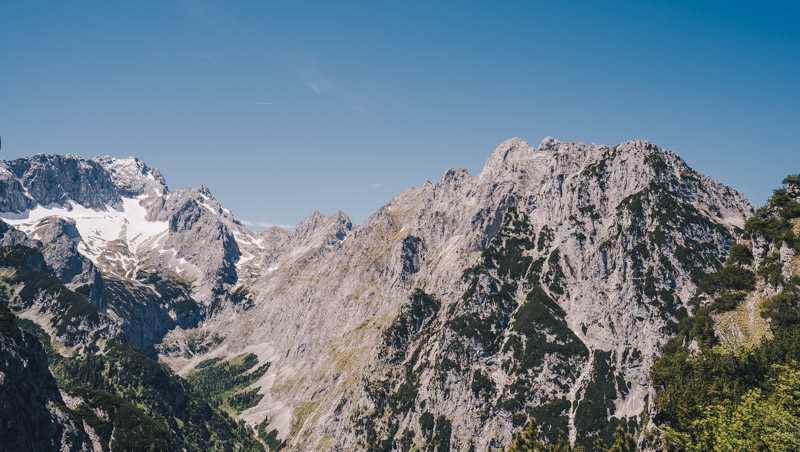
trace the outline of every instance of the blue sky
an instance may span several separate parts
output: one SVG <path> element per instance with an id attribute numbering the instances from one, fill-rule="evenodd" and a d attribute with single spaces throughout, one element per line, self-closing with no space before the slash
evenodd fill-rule
<path id="1" fill-rule="evenodd" d="M 63 1 L 43 2 L 4 0 L 0 5 L 0 158 L 9 159 L 41 152 L 138 157 L 161 169 L 172 189 L 204 184 L 237 216 L 256 224 L 292 225 L 315 210 L 330 214 L 342 209 L 358 223 L 402 190 L 439 178 L 448 167 L 465 167 L 475 176 L 496 145 L 516 135 L 536 144 L 545 136 L 614 145 L 631 138 L 646 139 L 678 152 L 689 164 L 745 193 L 755 204 L 762 204 L 786 174 L 800 171 L 800 12 L 793 2 L 359 2 Z"/>

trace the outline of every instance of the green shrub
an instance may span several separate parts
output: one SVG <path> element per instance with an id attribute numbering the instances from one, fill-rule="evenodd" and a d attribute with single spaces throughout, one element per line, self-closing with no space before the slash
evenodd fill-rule
<path id="1" fill-rule="evenodd" d="M 727 263 L 734 264 L 745 266 L 749 266 L 753 259 L 752 253 L 749 248 L 737 243 L 737 244 L 732 245 L 729 251 L 728 259 Z"/>
<path id="2" fill-rule="evenodd" d="M 226 361 L 222 361 L 218 359 L 208 360 L 200 363 L 196 369 L 187 376 L 187 381 L 199 394 L 225 408 L 231 408 L 235 413 L 254 405 L 263 397 L 258 394 L 256 389 L 237 394 L 236 393 L 254 383 L 265 374 L 269 367 L 269 363 L 259 366 L 257 356 L 251 353 L 239 355 Z"/>
<path id="3" fill-rule="evenodd" d="M 747 291 L 755 289 L 755 276 L 752 271 L 733 265 L 726 265 L 718 271 L 710 274 L 703 278 L 698 287 L 699 291 L 712 295 L 724 290 L 732 290 Z"/>

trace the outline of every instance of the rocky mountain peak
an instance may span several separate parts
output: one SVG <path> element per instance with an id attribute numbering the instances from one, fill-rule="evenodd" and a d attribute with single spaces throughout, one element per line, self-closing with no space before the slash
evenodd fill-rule
<path id="1" fill-rule="evenodd" d="M 106 156 L 92 159 L 107 170 L 115 184 L 120 190 L 124 196 L 133 197 L 143 195 L 151 195 L 148 189 L 155 189 L 156 195 L 162 195 L 168 192 L 168 187 L 160 171 L 156 168 L 150 168 L 142 161 L 134 157 L 130 157 L 121 159 Z"/>
<path id="2" fill-rule="evenodd" d="M 162 196 L 169 190 L 161 173 L 135 158 L 119 159 L 106 156 L 87 160 L 71 155 L 38 154 L 32 157 L 0 162 L 0 187 L 6 188 L 0 196 L 0 212 L 23 212 L 39 205 L 45 206 L 55 204 L 71 209 L 70 201 L 91 209 L 100 209 L 117 204 L 124 198 L 132 198 L 142 196 Z"/>
<path id="3" fill-rule="evenodd" d="M 332 241 L 343 240 L 348 231 L 352 230 L 353 224 L 347 215 L 343 211 L 338 211 L 329 217 L 315 210 L 315 212 L 298 223 L 290 235 L 291 239 L 297 241 L 303 241 L 313 237 L 318 237 L 325 243 L 331 243 Z"/>
<path id="4" fill-rule="evenodd" d="M 451 168 L 445 172 L 440 180 L 437 185 L 444 185 L 449 187 L 452 189 L 457 189 L 464 183 L 472 180 L 472 178 L 466 169 L 462 168 Z"/>
<path id="5" fill-rule="evenodd" d="M 554 151 L 557 147 L 560 142 L 552 137 L 546 136 L 540 143 L 537 150 L 542 151 Z"/>
<path id="6" fill-rule="evenodd" d="M 528 157 L 536 151 L 526 140 L 516 137 L 505 141 L 498 146 L 493 152 L 487 161 L 484 168 L 512 164 L 522 158 Z"/>

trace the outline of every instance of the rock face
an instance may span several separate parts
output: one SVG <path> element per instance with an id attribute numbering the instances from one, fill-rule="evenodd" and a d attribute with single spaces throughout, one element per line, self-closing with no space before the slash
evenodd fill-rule
<path id="1" fill-rule="evenodd" d="M 72 419 L 63 401 L 53 375 L 49 372 L 47 357 L 38 340 L 17 327 L 15 318 L 6 305 L 7 293 L 2 292 L 4 288 L 0 290 L 0 439 L 0 449 L 9 451 L 20 450 L 50 450 L 73 451 L 92 450 L 91 443 L 80 425 Z"/>
<path id="2" fill-rule="evenodd" d="M 449 170 L 438 183 L 427 183 L 396 197 L 361 225 L 345 231 L 341 240 L 327 240 L 338 221 L 313 219 L 314 233 L 303 223 L 279 245 L 265 251 L 260 261 L 272 271 L 246 285 L 256 301 L 246 316 L 220 316 L 204 326 L 227 337 L 228 348 L 267 343 L 274 351 L 276 375 L 262 386 L 268 396 L 244 417 L 250 421 L 267 415 L 296 448 L 391 448 L 447 442 L 458 450 L 473 442 L 478 449 L 507 444 L 513 429 L 534 414 L 552 439 L 560 429 L 584 445 L 599 436 L 607 438 L 617 424 L 633 427 L 646 405 L 648 371 L 660 344 L 671 335 L 695 286 L 692 274 L 716 268 L 732 242 L 733 232 L 753 209 L 742 195 L 691 169 L 676 154 L 638 140 L 609 147 L 546 139 L 537 150 L 518 138 L 498 146 L 476 179 L 461 170 Z"/>
<path id="3" fill-rule="evenodd" d="M 660 345 L 673 334 L 702 273 L 718 267 L 752 207 L 741 194 L 693 170 L 675 154 L 645 141 L 629 141 L 613 147 L 545 139 L 536 149 L 520 138 L 506 141 L 495 150 L 475 179 L 462 169 L 448 170 L 441 179 L 401 193 L 358 226 L 340 212 L 329 217 L 316 212 L 290 231 L 274 228 L 258 233 L 247 230 L 202 187 L 170 192 L 159 173 L 138 161 L 47 156 L 0 163 L 0 183 L 8 188 L 0 202 L 0 217 L 42 242 L 46 225 L 55 255 L 45 258 L 65 279 L 85 281 L 91 269 L 73 258 L 67 239 L 102 273 L 108 310 L 138 347 L 162 352 L 160 358 L 183 375 L 209 357 L 233 356 L 247 350 L 272 366 L 255 385 L 264 397 L 240 416 L 251 425 L 267 422 L 290 447 L 301 450 L 409 450 L 412 446 L 480 450 L 507 445 L 515 428 L 534 415 L 550 440 L 561 430 L 582 445 L 610 435 L 618 424 L 635 430 L 638 416 L 647 415 L 648 373 Z M 79 188 L 76 181 L 85 181 L 93 187 Z"/>

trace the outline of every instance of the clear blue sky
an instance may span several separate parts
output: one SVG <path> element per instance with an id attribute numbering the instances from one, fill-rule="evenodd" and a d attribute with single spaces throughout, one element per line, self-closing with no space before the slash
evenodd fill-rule
<path id="1" fill-rule="evenodd" d="M 800 171 L 800 14 L 795 2 L 778 3 L 760 2 L 457 2 L 147 1 L 1 1 L 0 6 L 0 158 L 9 159 L 44 152 L 138 157 L 163 171 L 172 189 L 204 184 L 239 217 L 255 223 L 293 224 L 315 210 L 330 214 L 341 209 L 359 223 L 399 191 L 439 178 L 448 167 L 464 167 L 476 176 L 494 146 L 516 135 L 536 144 L 545 136 L 614 145 L 630 138 L 646 139 L 680 153 L 691 165 L 745 193 L 755 204 L 762 204 L 786 174 Z"/>

